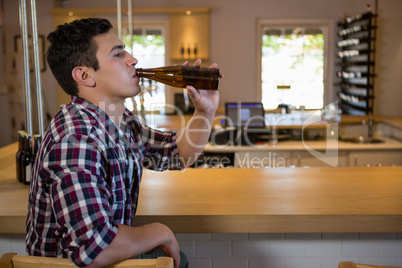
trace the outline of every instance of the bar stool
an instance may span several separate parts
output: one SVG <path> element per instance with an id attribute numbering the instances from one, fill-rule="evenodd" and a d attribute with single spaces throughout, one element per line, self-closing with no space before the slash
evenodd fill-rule
<path id="1" fill-rule="evenodd" d="M 39 268 L 37 267 L 46 268 L 60 268 L 77 267 L 69 260 L 65 258 L 38 257 L 34 256 L 18 255 L 15 253 L 4 253 L 0 259 L 0 268 Z M 173 268 L 173 258 L 167 257 L 159 257 L 156 259 L 135 259 L 125 260 L 115 264 L 107 266 L 109 268 L 122 268 L 126 267 L 137 268 Z"/>
<path id="2" fill-rule="evenodd" d="M 391 266 L 380 266 L 376 265 L 360 264 L 352 262 L 340 262 L 338 268 L 397 268 L 399 267 Z M 400 266 L 399 268 L 401 268 Z"/>

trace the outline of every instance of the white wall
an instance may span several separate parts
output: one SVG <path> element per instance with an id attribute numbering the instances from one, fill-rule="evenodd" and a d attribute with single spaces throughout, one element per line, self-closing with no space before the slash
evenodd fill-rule
<path id="1" fill-rule="evenodd" d="M 261 0 L 238 1 L 234 0 L 149 0 L 145 1 L 139 0 L 134 0 L 134 7 L 171 6 L 206 6 L 212 8 L 210 25 L 211 35 L 211 60 L 217 62 L 225 75 L 220 87 L 221 103 L 232 101 L 257 101 L 257 90 L 256 71 L 258 60 L 256 56 L 257 39 L 256 34 L 256 23 L 258 18 L 273 19 L 331 19 L 336 30 L 336 22 L 342 17 L 366 11 L 366 3 L 375 8 L 375 0 Z M 400 31 L 402 4 L 401 0 L 377 0 L 379 17 L 378 22 L 378 34 L 376 66 L 378 77 L 376 81 L 375 92 L 376 97 L 374 109 L 376 114 L 402 116 L 402 106 L 399 102 L 402 98 L 402 77 L 400 73 L 402 65 L 402 35 Z M 91 1 L 71 0 L 65 2 L 65 7 L 92 7 Z M 109 7 L 115 5 L 115 1 L 105 0 L 97 0 L 97 7 Z M 335 55 L 334 45 L 331 45 L 331 55 Z M 335 35 L 333 35 L 332 43 L 335 44 Z M 124 6 L 126 1 L 122 1 Z M 335 76 L 335 72 L 331 75 Z"/>
<path id="2" fill-rule="evenodd" d="M 402 11 L 402 1 L 394 0 L 379 0 L 378 13 L 379 11 L 378 23 L 379 27 L 378 32 L 376 62 L 376 72 L 378 75 L 376 79 L 375 91 L 374 112 L 378 114 L 382 114 L 396 116 L 402 116 L 402 106 L 400 102 L 402 98 L 402 78 L 401 74 L 402 66 L 402 34 L 400 25 L 402 25 L 402 16 L 400 15 Z"/>
<path id="3" fill-rule="evenodd" d="M 4 81 L 4 58 L 3 49 L 5 49 L 3 42 L 3 36 L 1 33 L 5 31 L 5 27 L 2 23 L 4 22 L 0 20 L 0 63 L 1 61 L 0 68 L 0 113 L 3 117 L 0 122 L 2 126 L 0 129 L 0 147 L 4 146 L 10 143 L 11 139 L 9 134 L 10 130 L 10 126 L 8 112 L 8 104 L 7 87 Z"/>

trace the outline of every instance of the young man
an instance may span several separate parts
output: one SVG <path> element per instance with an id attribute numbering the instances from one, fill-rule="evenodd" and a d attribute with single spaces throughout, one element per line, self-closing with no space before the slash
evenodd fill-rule
<path id="1" fill-rule="evenodd" d="M 135 76 L 137 60 L 124 50 L 124 44 L 109 29 L 113 26 L 105 19 L 89 18 L 58 26 L 48 37 L 47 61 L 58 83 L 71 97 L 71 103 L 63 106 L 50 124 L 35 162 L 30 188 L 26 230 L 26 244 L 29 255 L 60 257 L 67 257 L 78 266 L 101 267 L 157 249 L 174 258 L 176 268 L 180 262 L 180 252 L 178 244 L 171 230 L 163 224 L 153 223 L 139 227 L 130 227 L 135 214 L 143 166 L 155 170 L 180 169 L 194 162 L 208 140 L 209 132 L 219 101 L 218 91 L 198 90 L 188 85 L 187 89 L 195 107 L 194 116 L 186 127 L 176 132 L 159 132 L 139 123 L 139 119 L 124 107 L 125 99 L 140 93 L 139 79 Z M 194 65 L 200 66 L 199 59 Z"/>

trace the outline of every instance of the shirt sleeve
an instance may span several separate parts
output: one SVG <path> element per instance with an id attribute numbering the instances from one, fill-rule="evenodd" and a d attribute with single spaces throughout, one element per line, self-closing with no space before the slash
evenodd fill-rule
<path id="1" fill-rule="evenodd" d="M 146 168 L 158 171 L 168 170 L 179 170 L 183 169 L 180 161 L 179 150 L 178 150 L 176 137 L 177 131 L 167 131 L 165 132 L 153 129 L 145 125 L 142 126 L 141 136 L 143 143 L 144 156 L 143 165 Z"/>
<path id="2" fill-rule="evenodd" d="M 97 149 L 95 141 L 85 136 L 70 135 L 57 142 L 45 157 L 43 169 L 50 174 L 45 182 L 50 191 L 50 199 L 56 223 L 58 236 L 61 241 L 61 250 L 63 255 L 67 257 L 78 266 L 85 266 L 91 263 L 99 253 L 109 245 L 117 234 L 118 228 L 114 222 L 111 212 L 112 208 L 108 200 L 111 196 L 110 190 L 105 181 L 106 173 L 105 168 L 106 164 L 102 155 Z"/>
<path id="3" fill-rule="evenodd" d="M 178 150 L 176 137 L 177 131 L 161 131 L 151 128 L 147 125 L 141 124 L 136 116 L 131 116 L 130 124 L 133 130 L 134 142 L 132 146 L 134 150 L 140 150 L 143 158 L 142 161 L 143 167 L 149 169 L 157 171 L 172 170 L 179 170 L 183 169 L 180 161 L 179 150 Z"/>

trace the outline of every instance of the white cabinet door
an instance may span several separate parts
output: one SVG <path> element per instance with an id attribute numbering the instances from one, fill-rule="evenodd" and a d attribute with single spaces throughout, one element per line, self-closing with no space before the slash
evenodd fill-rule
<path id="1" fill-rule="evenodd" d="M 372 150 L 370 151 L 349 151 L 349 166 L 353 167 L 354 166 L 375 166 L 380 165 L 385 166 L 398 165 L 402 165 L 402 150 Z"/>
<path id="2" fill-rule="evenodd" d="M 328 167 L 347 166 L 347 153 L 343 151 L 333 150 L 328 151 L 314 151 L 313 154 L 309 152 L 305 151 L 293 151 L 291 160 L 293 165 L 297 167 Z"/>

